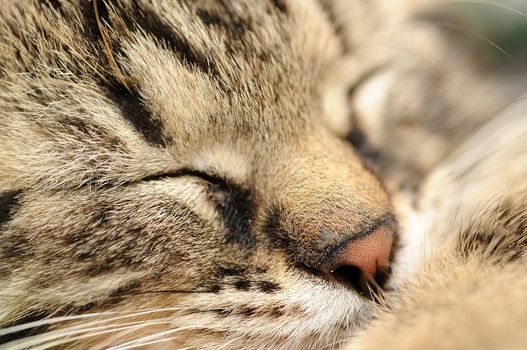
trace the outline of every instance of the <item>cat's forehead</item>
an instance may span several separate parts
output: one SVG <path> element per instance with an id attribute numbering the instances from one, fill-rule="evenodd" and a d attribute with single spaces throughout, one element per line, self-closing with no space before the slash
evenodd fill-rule
<path id="1" fill-rule="evenodd" d="M 303 8 L 293 10 L 274 2 L 263 2 L 250 6 L 243 1 L 233 2 L 222 12 L 212 12 L 211 7 L 221 6 L 214 2 L 169 3 L 141 4 L 140 14 L 129 19 L 134 24 L 119 26 L 120 12 L 108 16 L 118 39 L 122 56 L 121 69 L 134 86 L 137 96 L 143 100 L 169 138 L 182 142 L 203 136 L 226 140 L 252 136 L 260 141 L 276 134 L 275 140 L 289 137 L 303 128 L 320 113 L 321 98 L 317 87 L 338 56 L 338 46 L 323 16 L 308 28 L 302 23 L 302 16 L 319 12 L 316 4 L 287 4 Z M 140 30 L 130 29 L 140 26 Z"/>

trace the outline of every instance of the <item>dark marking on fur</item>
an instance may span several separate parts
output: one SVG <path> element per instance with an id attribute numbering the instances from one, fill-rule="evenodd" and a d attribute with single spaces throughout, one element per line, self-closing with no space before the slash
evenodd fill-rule
<path id="1" fill-rule="evenodd" d="M 108 10 L 103 0 L 96 1 L 99 22 L 98 24 L 92 1 L 85 1 L 81 2 L 80 10 L 85 20 L 84 34 L 88 41 L 92 43 L 105 68 L 103 72 L 106 76 L 102 79 L 98 79 L 97 83 L 101 88 L 105 94 L 119 109 L 124 119 L 128 121 L 133 126 L 135 130 L 141 134 L 146 141 L 155 146 L 165 147 L 172 142 L 171 138 L 164 133 L 164 126 L 160 119 L 152 114 L 141 95 L 139 86 L 135 85 L 129 80 L 126 87 L 124 81 L 128 78 L 118 77 L 108 58 L 108 54 L 100 54 L 107 51 L 102 42 L 103 41 L 100 25 L 106 26 L 110 23 Z M 112 51 L 111 55 L 117 58 L 116 51 L 123 55 L 125 54 L 119 49 L 119 40 L 112 40 L 111 47 Z"/>
<path id="2" fill-rule="evenodd" d="M 487 221 L 477 218 L 473 223 L 466 225 L 466 229 L 461 232 L 458 241 L 458 248 L 462 257 L 467 258 L 473 255 L 481 255 L 487 257 L 487 261 L 491 261 L 495 263 L 506 263 L 514 261 L 526 255 L 527 249 L 527 211 L 524 205 L 513 204 L 508 201 L 504 201 L 500 206 L 491 209 L 482 215 L 491 218 Z"/>
<path id="3" fill-rule="evenodd" d="M 91 277 L 95 277 L 99 275 L 113 271 L 115 268 L 115 266 L 113 266 L 112 261 L 106 260 L 104 261 L 99 261 L 101 262 L 96 261 L 92 263 L 89 263 L 87 267 L 83 269 L 83 272 L 86 276 Z M 93 260 L 94 256 L 90 256 L 87 260 Z"/>
<path id="4" fill-rule="evenodd" d="M 264 231 L 270 239 L 270 249 L 276 248 L 283 249 L 287 251 L 291 254 L 295 253 L 294 251 L 290 251 L 289 248 L 293 243 L 289 238 L 291 235 L 284 231 L 283 227 L 281 222 L 282 222 L 284 215 L 284 209 L 279 205 L 273 205 L 268 211 L 266 221 L 264 227 Z"/>
<path id="5" fill-rule="evenodd" d="M 15 209 L 18 203 L 20 196 L 22 192 L 21 190 L 9 190 L 7 191 L 0 192 L 0 227 L 9 222 L 12 218 L 15 212 Z"/>
<path id="6" fill-rule="evenodd" d="M 182 169 L 171 173 L 163 173 L 150 175 L 142 179 L 142 181 L 153 181 L 165 178 L 188 176 L 201 178 L 209 184 L 208 189 L 209 199 L 216 208 L 222 217 L 224 225 L 228 232 L 226 239 L 226 243 L 231 244 L 239 244 L 249 253 L 256 249 L 256 239 L 251 229 L 254 212 L 254 204 L 249 190 L 229 181 L 213 175 L 198 171 L 186 169 Z"/>
<path id="7" fill-rule="evenodd" d="M 242 315 L 246 317 L 250 317 L 254 315 L 256 313 L 257 309 L 253 307 L 248 306 L 244 306 L 246 307 L 241 308 L 238 312 Z"/>
<path id="8" fill-rule="evenodd" d="M 98 227 L 103 226 L 108 223 L 109 220 L 113 209 L 110 205 L 106 204 L 100 204 L 97 210 L 93 211 L 91 219 L 92 225 L 94 227 Z"/>
<path id="9" fill-rule="evenodd" d="M 166 21 L 157 14 L 150 10 L 143 8 L 139 9 L 139 5 L 136 4 L 134 18 L 135 25 L 158 40 L 159 42 L 164 43 L 172 50 L 179 55 L 183 62 L 190 67 L 195 68 L 214 78 L 219 78 L 220 75 L 217 68 L 213 62 L 209 59 L 182 34 L 178 32 L 176 28 L 171 27 Z"/>
<path id="10" fill-rule="evenodd" d="M 251 195 L 249 191 L 238 187 L 232 186 L 222 189 L 213 185 L 211 188 L 212 193 L 222 191 L 222 200 L 216 203 L 216 208 L 221 215 L 225 226 L 228 230 L 228 234 L 226 238 L 227 243 L 234 243 L 240 245 L 249 251 L 254 251 L 256 247 L 256 239 L 251 230 L 251 223 L 254 205 L 251 199 Z"/>
<path id="11" fill-rule="evenodd" d="M 225 227 L 228 231 L 226 238 L 226 243 L 231 244 L 239 244 L 248 252 L 253 252 L 256 248 L 256 239 L 251 229 L 254 206 L 250 191 L 223 179 L 208 175 L 204 178 L 209 184 L 209 199 L 215 205 L 217 210 L 222 217 Z"/>
<path id="12" fill-rule="evenodd" d="M 273 237 L 276 235 L 276 231 L 277 231 L 281 228 L 281 224 L 280 223 L 283 213 L 283 212 L 280 206 L 272 206 L 268 211 L 266 222 L 264 226 L 264 230 L 267 234 L 268 236 Z"/>
<path id="13" fill-rule="evenodd" d="M 213 284 L 212 286 L 211 284 L 210 290 L 211 292 L 216 294 L 220 292 L 221 292 L 222 288 L 223 289 L 221 285 L 217 284 Z"/>
<path id="14" fill-rule="evenodd" d="M 228 308 L 217 308 L 219 309 L 210 310 L 212 311 L 223 317 L 231 316 L 232 310 Z"/>
<path id="15" fill-rule="evenodd" d="M 222 266 L 218 268 L 217 272 L 217 276 L 221 278 L 227 276 L 239 276 L 243 275 L 247 272 L 247 268 L 238 266 L 232 266 L 224 267 Z"/>
<path id="16" fill-rule="evenodd" d="M 349 142 L 361 157 L 361 159 L 364 165 L 371 173 L 376 174 L 380 172 L 379 166 L 377 166 L 383 159 L 381 153 L 376 149 L 369 143 L 365 133 L 361 129 L 357 123 L 354 123 L 353 129 L 346 135 L 345 140 Z"/>
<path id="17" fill-rule="evenodd" d="M 275 317 L 280 317 L 284 315 L 285 314 L 284 309 L 283 307 L 279 306 L 273 306 L 269 311 L 270 316 Z"/>
<path id="18" fill-rule="evenodd" d="M 209 11 L 204 9 L 198 8 L 196 11 L 196 15 L 200 18 L 203 23 L 208 26 L 215 26 L 222 27 L 226 29 L 231 30 L 232 23 L 230 23 L 227 19 L 222 16 L 220 16 L 217 12 Z"/>
<path id="19" fill-rule="evenodd" d="M 84 119 L 77 117 L 69 116 L 61 119 L 61 124 L 71 133 L 75 135 L 80 134 L 79 136 L 83 138 L 83 140 L 87 137 L 95 140 L 101 143 L 101 146 L 105 147 L 109 150 L 114 151 L 125 148 L 123 141 L 106 129 L 103 126 L 91 123 Z M 79 111 L 79 114 L 83 114 L 84 111 Z"/>
<path id="20" fill-rule="evenodd" d="M 284 14 L 286 14 L 288 13 L 288 9 L 284 1 L 282 0 L 270 0 L 271 4 L 280 12 Z"/>
<path id="21" fill-rule="evenodd" d="M 24 236 L 27 234 L 19 232 L 18 234 L 14 235 L 13 234 L 3 237 L 2 238 L 2 253 L 1 255 L 2 259 L 18 259 L 28 257 L 34 255 L 30 248 L 28 239 Z"/>
<path id="22" fill-rule="evenodd" d="M 85 37 L 91 42 L 99 46 L 99 41 L 102 35 L 99 26 L 95 12 L 93 0 L 88 0 L 84 1 L 80 1 L 79 8 L 80 12 L 85 20 L 84 33 Z M 104 5 L 104 0 L 96 0 L 95 3 L 97 8 L 97 12 L 102 23 L 108 23 L 109 19 L 109 14 L 105 4 Z"/>
<path id="23" fill-rule="evenodd" d="M 345 138 L 355 149 L 359 154 L 365 164 L 371 171 L 375 173 L 379 172 L 379 167 L 377 166 L 383 159 L 382 154 L 376 148 L 372 146 L 361 126 L 361 124 L 355 113 L 351 113 L 352 125 L 352 129 Z M 347 94 L 350 99 L 356 94 L 357 90 L 372 78 L 376 74 L 381 71 L 382 67 L 376 67 L 366 72 L 348 89 Z"/>
<path id="24" fill-rule="evenodd" d="M 280 290 L 280 286 L 277 283 L 269 281 L 257 281 L 256 284 L 260 291 L 266 293 L 274 293 Z"/>
<path id="25" fill-rule="evenodd" d="M 172 139 L 164 131 L 164 126 L 160 119 L 152 115 L 139 93 L 137 87 L 133 87 L 129 90 L 114 79 L 112 83 L 103 85 L 106 91 L 107 97 L 115 103 L 119 109 L 123 117 L 133 126 L 135 130 L 141 134 L 146 141 L 153 145 L 164 147 L 172 143 Z"/>
<path id="26" fill-rule="evenodd" d="M 216 12 L 210 11 L 203 9 L 199 8 L 196 10 L 196 14 L 206 26 L 210 26 L 219 28 L 223 28 L 233 39 L 240 40 L 245 35 L 247 31 L 251 30 L 249 23 L 233 13 L 232 9 L 226 9 L 227 16 L 221 15 Z"/>
<path id="27" fill-rule="evenodd" d="M 340 23 L 339 19 L 335 13 L 333 8 L 331 7 L 331 3 L 327 1 L 320 1 L 319 3 L 329 22 L 332 27 L 335 34 L 339 40 L 344 54 L 350 53 L 351 49 L 349 44 L 346 39 L 347 37 L 346 33 L 344 32 L 344 28 L 342 23 Z"/>
<path id="28" fill-rule="evenodd" d="M 238 290 L 246 291 L 250 289 L 251 285 L 251 282 L 248 280 L 239 280 L 234 283 L 235 288 Z"/>
<path id="29" fill-rule="evenodd" d="M 50 7 L 60 12 L 62 11 L 62 5 L 60 0 L 45 0 L 44 3 Z"/>

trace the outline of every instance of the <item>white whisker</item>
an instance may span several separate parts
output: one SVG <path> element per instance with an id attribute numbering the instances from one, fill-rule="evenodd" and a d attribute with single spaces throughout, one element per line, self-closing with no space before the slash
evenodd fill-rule
<path id="1" fill-rule="evenodd" d="M 128 348 L 131 346 L 137 346 L 143 344 L 144 341 L 148 341 L 149 340 L 158 338 L 158 337 L 178 332 L 185 330 L 194 329 L 200 329 L 200 327 L 192 326 L 185 326 L 187 327 L 182 327 L 165 331 L 150 335 L 130 341 L 125 343 L 108 348 L 107 350 L 120 350 Z"/>
<path id="2" fill-rule="evenodd" d="M 523 17 L 527 18 L 527 14 L 511 6 L 493 1 L 487 0 L 450 0 L 451 2 L 456 3 L 478 4 L 485 4 L 508 10 Z"/>
<path id="3" fill-rule="evenodd" d="M 43 335 L 39 335 L 23 339 L 15 344 L 7 343 L 5 348 L 0 347 L 0 349 L 20 350 L 30 348 L 35 350 L 38 349 L 45 349 L 80 339 L 82 339 L 108 333 L 135 328 L 142 328 L 153 325 L 166 324 L 170 322 L 170 320 L 161 319 L 161 321 L 146 322 L 140 321 L 126 324 L 122 324 L 103 326 L 99 327 L 85 328 L 67 332 L 60 330 L 48 333 Z M 85 334 L 73 337 L 69 337 L 72 335 L 89 332 L 94 330 L 102 330 L 99 332 Z M 66 339 L 61 339 L 54 341 L 54 340 L 59 338 L 64 338 Z"/>
<path id="4" fill-rule="evenodd" d="M 164 342 L 176 339 L 179 337 L 169 337 L 167 338 L 161 339 L 143 343 L 139 344 L 122 347 L 118 348 L 118 349 L 122 350 L 135 348 L 153 344 Z M 189 348 L 187 348 L 177 348 L 180 350 L 185 350 Z"/>
<path id="5" fill-rule="evenodd" d="M 0 329 L 0 336 L 2 336 L 36 327 L 55 324 L 57 323 L 97 317 L 111 315 L 124 315 L 117 317 L 107 319 L 103 319 L 85 324 L 83 326 L 117 320 L 125 318 L 139 316 L 151 313 L 170 311 L 176 311 L 180 309 L 176 308 L 165 308 L 163 309 L 151 309 L 137 312 L 137 310 L 132 311 L 114 312 L 108 312 L 85 314 L 80 315 L 64 316 L 41 320 L 27 323 L 2 329 Z"/>

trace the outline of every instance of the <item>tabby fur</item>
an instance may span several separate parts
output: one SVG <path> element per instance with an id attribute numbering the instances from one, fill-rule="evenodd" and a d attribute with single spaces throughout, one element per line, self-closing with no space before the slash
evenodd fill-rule
<path id="1" fill-rule="evenodd" d="M 0 5 L 0 297 L 1 348 L 173 348 L 315 349 L 348 346 L 384 348 L 383 341 L 401 337 L 401 348 L 421 345 L 410 323 L 443 310 L 447 321 L 451 311 L 436 294 L 453 302 L 467 320 L 473 317 L 462 288 L 497 276 L 475 296 L 481 300 L 498 293 L 501 282 L 515 287 L 496 298 L 507 306 L 526 305 L 522 278 L 511 280 L 525 268 L 525 145 L 519 141 L 525 133 L 524 108 L 493 118 L 512 93 L 493 77 L 484 78 L 470 63 L 470 53 L 451 49 L 464 38 L 451 38 L 430 16 L 436 6 L 422 2 L 279 0 L 252 1 L 120 0 L 1 0 Z M 400 231 L 398 245 L 393 248 L 395 291 L 369 301 L 348 285 L 337 283 L 316 271 L 343 243 L 362 236 L 381 224 Z M 445 294 L 440 287 L 456 277 L 464 281 Z M 503 145 L 499 136 L 514 131 L 518 138 Z M 496 138 L 495 148 L 479 149 L 488 138 Z M 479 336 L 483 327 L 479 316 L 472 329 Z M 433 334 L 422 333 L 425 344 L 437 341 Z M 472 89 L 470 98 L 452 87 Z M 488 123 L 489 133 L 474 132 Z M 355 337 L 375 317 L 380 319 Z M 483 314 L 495 312 L 491 307 L 480 309 Z M 462 337 L 452 336 L 458 346 Z"/>

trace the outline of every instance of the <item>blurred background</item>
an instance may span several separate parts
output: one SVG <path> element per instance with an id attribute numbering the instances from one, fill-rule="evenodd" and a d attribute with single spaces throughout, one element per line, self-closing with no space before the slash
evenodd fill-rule
<path id="1" fill-rule="evenodd" d="M 446 1 L 445 8 L 451 14 L 460 18 L 458 22 L 466 24 L 458 28 L 464 35 L 476 37 L 475 44 L 480 46 L 478 51 L 485 53 L 485 63 L 497 65 L 515 70 L 520 69 L 527 70 L 527 0 L 473 0 L 459 1 Z"/>

